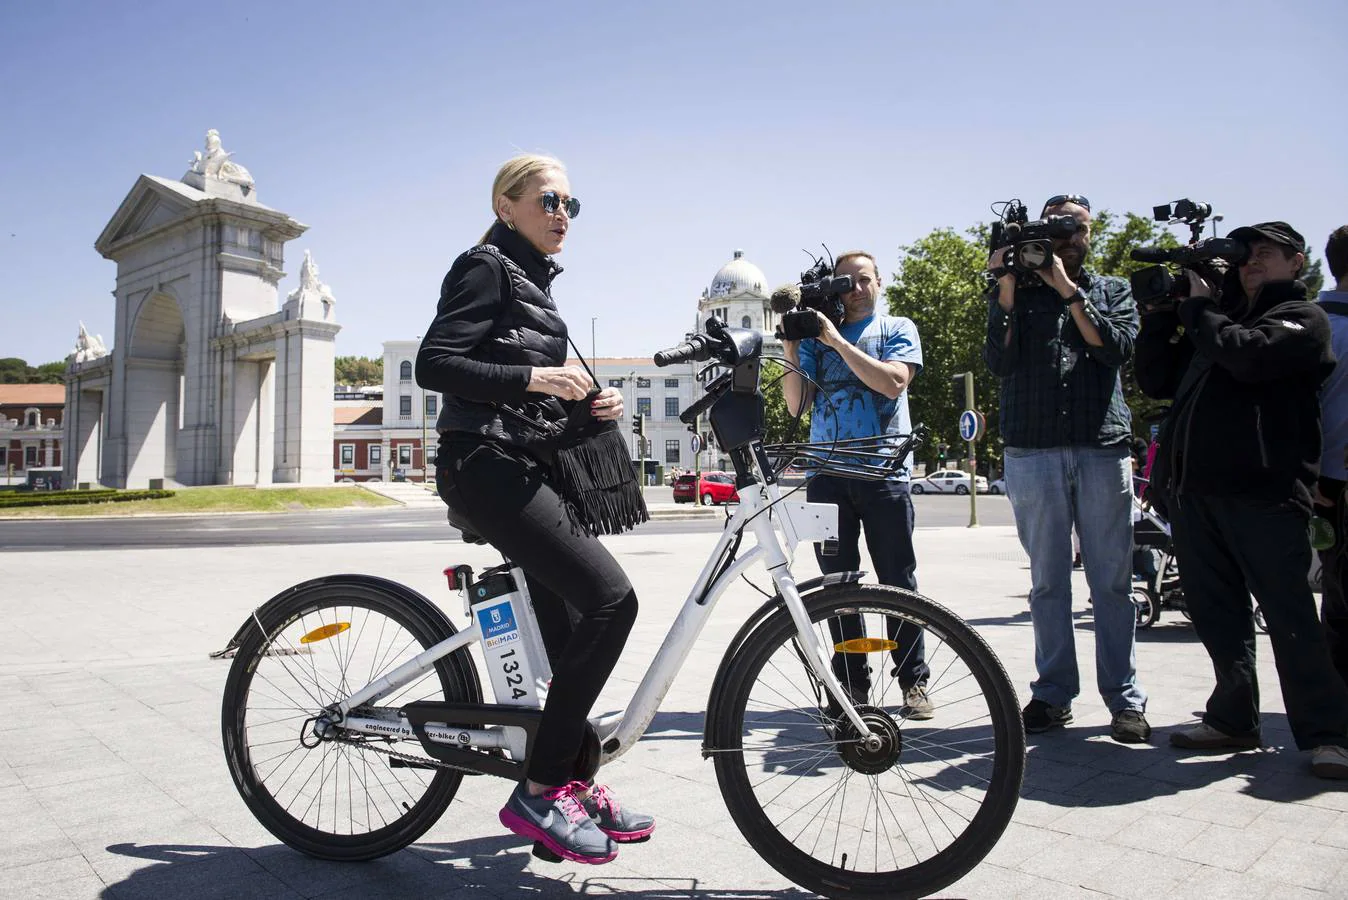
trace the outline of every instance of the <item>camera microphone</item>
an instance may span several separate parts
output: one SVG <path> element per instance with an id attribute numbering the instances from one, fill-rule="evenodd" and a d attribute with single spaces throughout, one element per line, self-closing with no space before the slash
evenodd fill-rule
<path id="1" fill-rule="evenodd" d="M 1173 250 L 1168 248 L 1151 247 L 1153 248 L 1138 248 L 1131 251 L 1130 254 L 1131 259 L 1142 262 L 1157 263 L 1167 262 L 1172 258 Z"/>
<path id="2" fill-rule="evenodd" d="M 779 287 L 772 292 L 769 300 L 772 311 L 778 315 L 782 315 L 791 311 L 797 307 L 801 297 L 800 285 L 789 283 Z"/>

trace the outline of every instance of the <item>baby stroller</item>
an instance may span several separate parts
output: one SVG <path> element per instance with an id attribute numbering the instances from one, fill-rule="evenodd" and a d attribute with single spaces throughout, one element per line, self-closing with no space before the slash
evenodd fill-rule
<path id="1" fill-rule="evenodd" d="M 1134 584 L 1132 598 L 1137 609 L 1137 628 L 1149 628 L 1157 622 L 1163 609 L 1175 610 L 1188 617 L 1172 542 L 1170 525 L 1149 504 L 1134 495 L 1133 502 L 1133 547 L 1135 560 L 1143 560 L 1152 564 L 1135 565 L 1135 571 L 1142 576 L 1142 580 Z"/>
<path id="2" fill-rule="evenodd" d="M 1163 609 L 1174 610 L 1189 618 L 1185 602 L 1178 564 L 1174 554 L 1169 523 L 1144 500 L 1134 495 L 1133 547 L 1136 561 L 1140 554 L 1147 554 L 1154 562 L 1154 566 L 1135 566 L 1135 570 L 1144 569 L 1142 580 L 1134 585 L 1132 598 L 1137 609 L 1137 628 L 1149 628 L 1157 622 Z M 1254 624 L 1259 632 L 1267 633 L 1265 618 L 1258 604 L 1253 603 Z M 1318 559 L 1313 555 L 1313 567 L 1310 576 L 1313 588 L 1318 590 Z"/>

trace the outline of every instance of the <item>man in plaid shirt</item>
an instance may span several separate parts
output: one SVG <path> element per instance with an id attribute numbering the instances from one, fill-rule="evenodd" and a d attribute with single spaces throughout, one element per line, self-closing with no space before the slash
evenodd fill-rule
<path id="1" fill-rule="evenodd" d="M 1140 322 L 1127 280 L 1092 274 L 1082 266 L 1089 251 L 1091 219 L 1090 202 L 1080 195 L 1058 195 L 1047 201 L 1041 215 L 1071 215 L 1080 225 L 1072 238 L 1055 239 L 1052 263 L 1040 272 L 1042 285 L 1018 287 L 1016 274 L 1003 267 L 1005 248 L 992 253 L 988 265 L 997 282 L 990 293 L 985 362 L 1001 380 L 1000 422 L 1005 445 L 1004 472 L 1019 537 L 1031 561 L 1032 588 L 1030 602 L 1035 638 L 1037 678 L 1031 685 L 1032 699 L 1022 712 L 1026 731 L 1036 734 L 1071 722 L 1071 705 L 1080 688 L 1071 609 L 1072 531 L 1076 527 L 1094 610 L 1097 685 L 1112 716 L 1111 735 L 1117 742 L 1138 743 L 1150 739 L 1145 713 L 1146 695 L 1135 677 L 1135 613 L 1130 591 L 1132 538 L 1131 529 L 1130 412 L 1124 401 L 1119 370 L 1131 355 Z"/>

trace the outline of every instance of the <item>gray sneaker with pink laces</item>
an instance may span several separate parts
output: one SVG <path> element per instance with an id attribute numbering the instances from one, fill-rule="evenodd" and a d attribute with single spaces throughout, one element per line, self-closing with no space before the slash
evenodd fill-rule
<path id="1" fill-rule="evenodd" d="M 655 827 L 655 821 L 653 817 L 621 806 L 608 788 L 598 784 L 573 781 L 572 786 L 577 797 L 583 796 L 588 789 L 590 795 L 581 801 L 586 811 L 601 831 L 617 842 L 626 843 L 645 841 L 649 838 Z"/>

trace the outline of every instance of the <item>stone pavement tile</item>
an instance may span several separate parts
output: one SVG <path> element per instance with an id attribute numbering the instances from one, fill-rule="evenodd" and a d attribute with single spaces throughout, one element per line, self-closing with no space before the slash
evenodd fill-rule
<path id="1" fill-rule="evenodd" d="M 0 869 L 0 896 L 20 898 L 28 896 L 38 888 L 63 882 L 94 879 L 98 877 L 84 855 L 73 853 L 66 857 Z"/>
<path id="2" fill-rule="evenodd" d="M 1071 793 L 1073 788 L 1096 777 L 1098 771 L 1085 765 L 1076 765 L 1040 759 L 1032 751 L 1028 756 L 1024 780 L 1025 789 L 1042 789 L 1061 792 Z"/>
<path id="3" fill-rule="evenodd" d="M 986 863 L 1007 868 L 1018 868 L 1022 861 L 1032 856 L 1046 852 L 1066 839 L 1063 834 L 1042 828 L 1021 824 L 1013 820 L 1008 826 L 995 846 L 985 859 Z"/>
<path id="4" fill-rule="evenodd" d="M 1209 792 L 1195 801 L 1182 815 L 1185 817 L 1235 828 L 1243 828 L 1258 819 L 1268 806 L 1266 802 L 1238 792 Z"/>
<path id="5" fill-rule="evenodd" d="M 1129 848 L 1105 866 L 1081 878 L 1081 886 L 1099 891 L 1104 894 L 1129 900 L 1149 900 L 1168 891 L 1187 878 L 1201 867 L 1196 863 L 1177 859 L 1158 853 Z"/>
<path id="6" fill-rule="evenodd" d="M 97 874 L 109 883 L 121 880 L 146 867 L 146 860 L 184 865 L 220 856 L 228 857 L 246 869 L 252 866 L 237 858 L 237 850 L 209 824 L 179 809 L 178 814 L 146 818 L 133 814 L 69 829 L 71 841 L 90 861 Z"/>
<path id="7" fill-rule="evenodd" d="M 1042 887 L 1044 881 L 1035 876 L 1009 868 L 985 863 L 978 866 L 956 883 L 935 895 L 939 897 L 964 898 L 968 900 L 1006 898 L 1032 892 Z"/>
<path id="8" fill-rule="evenodd" d="M 1015 867 L 1030 874 L 1068 884 L 1079 885 L 1093 873 L 1110 866 L 1125 853 L 1132 852 L 1113 844 L 1091 838 L 1072 835 L 1066 835 L 1052 846 L 1038 853 L 1029 855 Z"/>
<path id="9" fill-rule="evenodd" d="M 1094 890 L 1074 883 L 1039 877 L 1034 877 L 1030 885 L 1022 888 L 1012 895 L 1012 900 L 1044 900 L 1049 897 L 1055 900 L 1103 900 L 1108 896 Z"/>
<path id="10" fill-rule="evenodd" d="M 1309 842 L 1326 843 L 1322 838 L 1337 825 L 1348 822 L 1348 814 L 1314 807 L 1298 802 L 1283 802 L 1277 803 L 1261 802 L 1259 816 L 1253 825 L 1261 829 L 1268 828 L 1279 830 L 1284 838 Z"/>
<path id="11" fill-rule="evenodd" d="M 305 896 L 327 897 L 331 893 L 357 889 L 369 891 L 371 896 L 379 896 L 381 886 L 399 885 L 404 891 L 404 896 L 433 896 L 442 886 L 446 891 L 464 886 L 450 871 L 442 871 L 421 855 L 404 851 L 366 862 L 337 862 L 321 860 L 302 854 L 281 843 L 241 851 L 257 865 L 289 888 Z"/>
<path id="12" fill-rule="evenodd" d="M 1345 854 L 1341 849 L 1283 837 L 1275 842 L 1272 847 L 1249 868 L 1248 872 L 1285 884 L 1293 884 L 1313 890 L 1326 891 L 1332 888 L 1341 891 L 1348 887 L 1337 880 L 1345 861 Z"/>
<path id="13" fill-rule="evenodd" d="M 11 869 L 68 858 L 80 852 L 75 843 L 55 829 L 55 834 L 49 834 L 45 830 L 39 835 L 33 835 L 29 826 L 25 823 L 22 827 L 23 831 L 17 835 L 7 828 L 5 832 L 3 853 L 0 853 L 0 873 L 4 873 Z M 0 874 L 1 885 L 5 876 Z M 7 896 L 3 891 L 0 896 Z"/>
<path id="14" fill-rule="evenodd" d="M 1050 828 L 1060 819 L 1076 808 L 1088 804 L 1082 798 L 1041 789 L 1034 789 L 1027 791 L 1023 791 L 1015 810 L 1013 821 L 1023 825 Z"/>
<path id="15" fill-rule="evenodd" d="M 1337 813 L 1332 824 L 1325 828 L 1315 840 L 1320 844 L 1348 850 L 1348 815 Z M 1308 812 L 1319 812 L 1308 807 L 1300 807 Z"/>
<path id="16" fill-rule="evenodd" d="M 1187 843 L 1207 827 L 1206 823 L 1181 816 L 1155 812 L 1145 812 L 1128 827 L 1118 832 L 1112 838 L 1113 842 L 1137 849 L 1168 853 L 1176 847 Z"/>
<path id="17" fill-rule="evenodd" d="M 1275 831 L 1264 831 L 1244 830 L 1210 823 L 1206 828 L 1187 843 L 1173 850 L 1173 855 L 1196 862 L 1243 873 L 1277 842 L 1278 836 Z"/>
<path id="18" fill-rule="evenodd" d="M 1130 830 L 1139 818 L 1146 814 L 1140 807 L 1133 805 L 1117 805 L 1113 806 L 1093 805 L 1075 807 L 1047 827 L 1067 834 L 1104 841 L 1110 840 L 1121 831 Z"/>
<path id="19" fill-rule="evenodd" d="M 40 883 L 29 886 L 22 894 L 4 891 L 4 881 L 0 878 L 0 895 L 28 900 L 108 900 L 109 894 L 107 885 L 94 875 L 84 877 L 48 883 Z"/>
<path id="20" fill-rule="evenodd" d="M 1265 898 L 1274 898 L 1281 900 L 1288 886 L 1275 883 L 1255 875 L 1235 872 L 1222 868 L 1200 865 L 1196 871 L 1159 896 L 1175 900 L 1257 900 Z"/>

